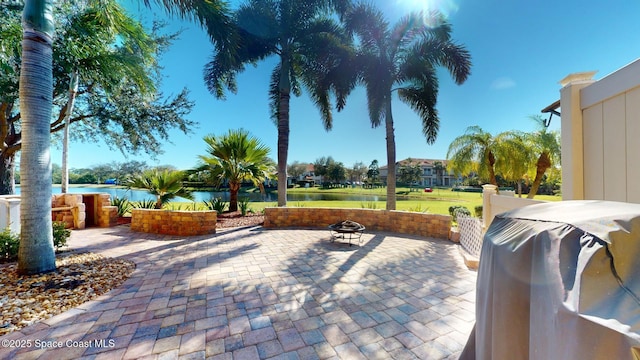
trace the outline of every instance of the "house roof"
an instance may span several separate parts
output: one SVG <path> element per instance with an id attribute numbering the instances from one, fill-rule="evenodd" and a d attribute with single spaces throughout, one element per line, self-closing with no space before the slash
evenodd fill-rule
<path id="1" fill-rule="evenodd" d="M 402 166 L 413 165 L 417 164 L 421 166 L 434 166 L 435 162 L 440 162 L 446 167 L 448 163 L 448 160 L 436 159 L 430 159 L 412 158 L 409 158 L 395 162 L 397 166 Z M 380 169 L 386 169 L 387 165 L 380 167 Z"/>

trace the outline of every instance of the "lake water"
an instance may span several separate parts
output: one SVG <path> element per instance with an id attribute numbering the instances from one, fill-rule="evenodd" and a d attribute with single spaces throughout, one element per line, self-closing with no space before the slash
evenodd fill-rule
<path id="1" fill-rule="evenodd" d="M 143 190 L 129 190 L 121 188 L 84 186 L 82 187 L 68 187 L 68 193 L 109 193 L 113 199 L 116 197 L 121 198 L 125 197 L 132 201 L 155 200 L 154 196 Z M 291 202 L 302 201 L 318 201 L 322 200 L 335 201 L 360 201 L 364 202 L 375 201 L 386 201 L 386 196 L 370 195 L 349 195 L 328 193 L 326 194 L 319 193 L 309 194 L 295 194 L 287 193 L 287 201 Z M 196 202 L 208 201 L 212 198 L 222 198 L 223 201 L 229 201 L 229 192 L 213 192 L 197 191 L 192 193 Z M 264 194 L 256 193 L 240 193 L 238 197 L 247 197 L 254 202 L 277 202 L 277 192 Z M 53 194 L 61 194 L 61 188 L 57 186 L 52 189 Z M 189 200 L 182 198 L 175 198 L 173 202 L 188 202 Z M 16 194 L 20 194 L 20 187 L 16 185 Z"/>

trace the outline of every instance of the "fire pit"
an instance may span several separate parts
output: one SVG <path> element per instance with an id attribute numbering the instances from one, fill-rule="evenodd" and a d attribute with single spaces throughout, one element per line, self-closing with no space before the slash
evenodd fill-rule
<path id="1" fill-rule="evenodd" d="M 366 227 L 354 221 L 349 220 L 345 220 L 331 225 L 328 227 L 330 231 L 331 237 L 331 242 L 332 242 L 339 238 L 345 239 L 349 238 L 349 244 L 351 247 L 351 238 L 358 238 L 358 246 L 361 242 L 361 237 Z"/>

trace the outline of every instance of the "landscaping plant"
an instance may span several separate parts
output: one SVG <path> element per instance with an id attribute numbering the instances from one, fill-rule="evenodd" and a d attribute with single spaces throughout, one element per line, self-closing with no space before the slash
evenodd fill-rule
<path id="1" fill-rule="evenodd" d="M 482 218 L 483 214 L 483 206 L 481 205 L 479 205 L 474 207 L 475 216 L 479 218 Z"/>
<path id="2" fill-rule="evenodd" d="M 249 208 L 249 198 L 245 197 L 241 197 L 243 198 L 240 198 L 238 203 L 242 216 L 245 216 L 250 209 Z"/>
<path id="3" fill-rule="evenodd" d="M 135 208 L 144 209 L 155 209 L 156 207 L 156 201 L 149 199 L 148 200 L 144 200 L 133 203 L 133 207 Z"/>
<path id="4" fill-rule="evenodd" d="M 0 234 L 0 260 L 14 260 L 17 258 L 20 241 L 20 236 L 11 232 L 9 228 L 5 228 Z M 56 250 L 58 250 L 62 247 L 67 245 L 67 241 L 70 236 L 71 231 L 65 228 L 65 222 L 54 222 L 52 224 L 53 240 L 53 244 Z"/>
<path id="5" fill-rule="evenodd" d="M 460 214 L 468 216 L 471 216 L 471 213 L 469 209 L 463 206 L 459 205 L 454 205 L 456 206 L 450 206 L 449 209 L 449 213 L 452 217 L 454 222 L 457 222 L 457 216 Z"/>
<path id="6" fill-rule="evenodd" d="M 70 230 L 66 229 L 66 226 L 64 222 L 55 222 L 55 220 L 52 224 L 53 232 L 53 243 L 56 250 L 59 250 L 60 247 L 67 246 L 67 241 L 71 234 Z"/>
<path id="7" fill-rule="evenodd" d="M 5 228 L 0 234 L 0 259 L 7 260 L 12 260 L 16 258 L 18 253 L 19 243 L 19 235 L 12 233 L 9 228 Z"/>
<path id="8" fill-rule="evenodd" d="M 123 217 L 126 214 L 130 212 L 132 208 L 132 204 L 131 203 L 126 197 L 120 198 L 119 199 L 116 195 L 111 201 L 111 205 L 117 207 L 117 212 L 119 217 Z"/>
<path id="9" fill-rule="evenodd" d="M 218 214 L 223 213 L 226 209 L 228 204 L 225 202 L 220 198 L 213 198 L 209 201 L 204 201 L 205 206 L 210 210 L 215 210 Z"/>

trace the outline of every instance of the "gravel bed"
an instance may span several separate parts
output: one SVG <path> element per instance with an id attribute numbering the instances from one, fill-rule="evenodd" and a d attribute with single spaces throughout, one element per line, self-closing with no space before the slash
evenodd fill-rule
<path id="1" fill-rule="evenodd" d="M 0 267 L 0 335 L 6 334 L 37 322 L 51 317 L 87 302 L 122 284 L 131 274 L 135 268 L 135 264 L 129 261 L 104 257 L 98 254 L 86 253 L 57 254 L 57 271 L 49 273 L 31 276 L 17 276 L 17 263 L 7 264 Z"/>

